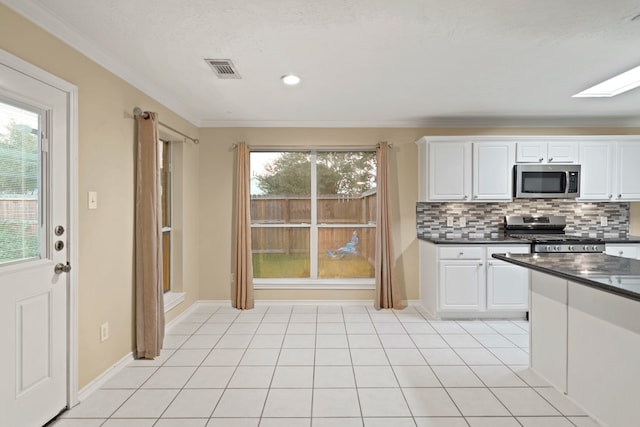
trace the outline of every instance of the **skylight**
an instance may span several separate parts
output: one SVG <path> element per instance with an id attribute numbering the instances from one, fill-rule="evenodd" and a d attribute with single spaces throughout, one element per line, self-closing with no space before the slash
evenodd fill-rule
<path id="1" fill-rule="evenodd" d="M 640 86 L 640 66 L 639 66 L 611 78 L 605 81 L 576 94 L 572 97 L 612 97 Z"/>

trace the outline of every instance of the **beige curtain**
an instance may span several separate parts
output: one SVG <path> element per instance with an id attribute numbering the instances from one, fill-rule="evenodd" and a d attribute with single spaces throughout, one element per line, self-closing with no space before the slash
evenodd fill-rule
<path id="1" fill-rule="evenodd" d="M 159 146 L 158 122 L 157 113 L 147 112 L 137 117 L 137 139 L 135 238 L 136 280 L 136 357 L 150 359 L 158 357 L 163 344 L 165 323 L 164 314 L 161 218 L 161 186 L 160 182 L 161 150 Z"/>
<path id="2" fill-rule="evenodd" d="M 244 143 L 237 144 L 236 191 L 236 207 L 234 268 L 235 286 L 235 294 L 233 302 L 233 306 L 239 309 L 250 309 L 254 308 L 252 259 L 251 244 L 250 192 L 250 181 L 249 160 L 250 152 L 248 146 Z"/>
<path id="3" fill-rule="evenodd" d="M 399 296 L 398 286 L 396 276 L 392 240 L 392 229 L 389 187 L 389 145 L 385 142 L 378 144 L 377 153 L 377 215 L 375 262 L 376 293 L 375 298 L 375 309 L 383 309 L 394 308 L 399 309 L 405 307 Z"/>

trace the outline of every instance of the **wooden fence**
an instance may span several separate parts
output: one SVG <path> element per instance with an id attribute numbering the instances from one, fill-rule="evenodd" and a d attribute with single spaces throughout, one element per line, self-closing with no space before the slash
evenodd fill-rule
<path id="1" fill-rule="evenodd" d="M 252 249 L 254 253 L 275 253 L 288 254 L 309 252 L 310 228 L 304 227 L 288 227 L 289 224 L 309 224 L 311 220 L 311 201 L 309 197 L 289 197 L 251 196 L 251 216 L 253 224 L 261 224 L 282 225 L 282 227 L 252 227 Z M 335 251 L 351 241 L 354 231 L 358 234 L 359 243 L 356 250 L 367 259 L 374 259 L 375 249 L 376 192 L 354 198 L 349 198 L 334 196 L 322 196 L 317 199 L 318 225 L 336 225 L 341 227 L 319 227 L 318 232 L 318 248 L 321 256 L 329 251 Z M 368 225 L 371 227 L 343 227 L 350 225 Z"/>

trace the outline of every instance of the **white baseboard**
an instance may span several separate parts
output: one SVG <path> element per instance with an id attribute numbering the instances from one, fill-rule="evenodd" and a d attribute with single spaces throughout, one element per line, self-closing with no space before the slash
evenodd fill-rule
<path id="1" fill-rule="evenodd" d="M 78 392 L 78 400 L 81 402 L 87 398 L 92 393 L 100 388 L 110 380 L 115 375 L 132 361 L 134 360 L 133 352 L 130 352 L 112 366 L 97 377 Z"/>

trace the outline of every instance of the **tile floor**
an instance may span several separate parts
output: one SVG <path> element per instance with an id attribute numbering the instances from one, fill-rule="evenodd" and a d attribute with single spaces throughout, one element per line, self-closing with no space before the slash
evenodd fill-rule
<path id="1" fill-rule="evenodd" d="M 528 370 L 528 323 L 523 321 L 429 321 L 414 306 L 401 311 L 378 310 L 362 305 L 324 305 L 262 306 L 243 312 L 228 307 L 201 305 L 166 332 L 165 349 L 158 359 L 133 361 L 100 389 L 52 424 L 56 427 L 364 427 L 596 427 L 596 423 L 562 395 Z"/>

